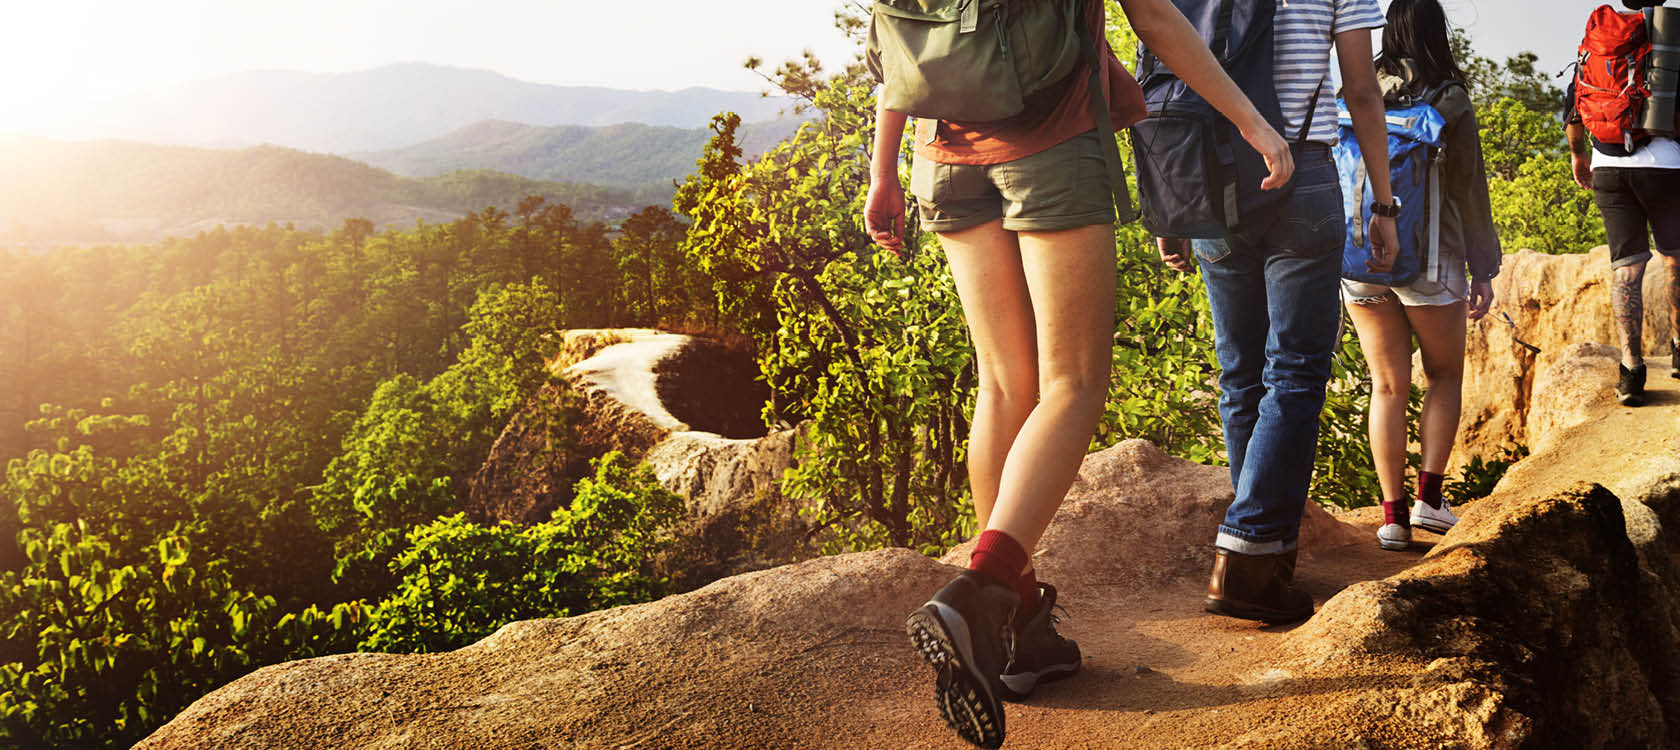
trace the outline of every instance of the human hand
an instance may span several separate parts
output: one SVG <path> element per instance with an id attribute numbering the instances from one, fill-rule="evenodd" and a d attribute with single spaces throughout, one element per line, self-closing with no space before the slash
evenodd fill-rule
<path id="1" fill-rule="evenodd" d="M 1278 133 L 1262 120 L 1260 126 L 1243 130 L 1242 136 L 1264 159 L 1271 172 L 1262 182 L 1260 187 L 1264 190 L 1273 190 L 1286 186 L 1292 177 L 1295 166 L 1288 144 Z"/>
<path id="2" fill-rule="evenodd" d="M 1168 266 L 1180 272 L 1192 272 L 1194 267 L 1189 258 L 1190 246 L 1190 240 L 1184 239 L 1155 238 L 1161 260 Z"/>
<path id="3" fill-rule="evenodd" d="M 1584 189 L 1593 190 L 1593 182 L 1590 156 L 1571 153 L 1571 163 L 1573 178 L 1577 185 Z"/>
<path id="4" fill-rule="evenodd" d="M 1399 245 L 1395 219 L 1391 217 L 1373 215 L 1368 226 L 1368 233 L 1372 249 L 1372 260 L 1367 262 L 1367 270 L 1378 273 L 1390 270 L 1399 250 Z"/>
<path id="5" fill-rule="evenodd" d="M 872 241 L 879 246 L 902 257 L 903 239 L 906 206 L 902 186 L 895 176 L 887 179 L 875 179 L 871 181 L 865 205 L 865 227 Z"/>
<path id="6" fill-rule="evenodd" d="M 1490 280 L 1472 280 L 1467 307 L 1467 316 L 1470 321 L 1478 320 L 1487 314 L 1494 300 L 1494 293 Z"/>

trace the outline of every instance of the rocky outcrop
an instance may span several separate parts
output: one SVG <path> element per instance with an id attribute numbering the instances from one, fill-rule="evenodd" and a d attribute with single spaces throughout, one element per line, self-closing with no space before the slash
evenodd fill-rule
<path id="1" fill-rule="evenodd" d="M 675 342 L 660 338 L 666 334 L 643 329 L 565 331 L 560 351 L 548 367 L 557 378 L 541 388 L 515 415 L 496 440 L 487 459 L 469 481 L 468 518 L 483 524 L 506 520 L 527 524 L 546 521 L 554 510 L 570 500 L 572 484 L 590 473 L 590 461 L 614 449 L 638 458 L 680 424 L 660 409 L 651 417 L 642 404 L 630 405 L 615 392 L 628 390 L 622 378 L 609 379 L 604 385 L 592 379 L 602 355 L 625 347 L 655 361 L 663 346 L 668 350 Z M 654 405 L 651 360 L 642 369 L 648 373 L 647 392 Z"/>
<path id="2" fill-rule="evenodd" d="M 885 688 L 888 674 L 900 674 L 911 666 L 904 658 L 837 660 L 833 656 L 897 631 L 904 613 L 951 574 L 943 565 L 900 549 L 827 558 L 737 577 L 652 604 L 617 608 L 577 617 L 514 623 L 468 648 L 436 655 L 351 654 L 298 661 L 260 669 L 195 703 L 136 748 L 452 748 L 457 750 L 568 747 L 725 748 L 809 746 L 823 739 L 808 722 L 788 721 L 788 716 L 853 716 L 866 701 L 834 692 L 835 683 Z"/>
<path id="3" fill-rule="evenodd" d="M 804 520 L 779 490 L 779 479 L 794 463 L 795 430 L 785 430 L 766 436 L 760 413 L 768 397 L 749 355 L 715 342 L 647 329 L 573 330 L 563 334 L 561 352 L 548 365 L 557 379 L 541 389 L 509 422 L 471 482 L 469 517 L 484 524 L 506 519 L 527 524 L 547 520 L 555 509 L 570 500 L 573 483 L 590 473 L 590 461 L 612 450 L 649 463 L 664 486 L 684 498 L 689 512 L 681 551 L 663 566 L 681 589 L 690 589 L 724 576 L 787 562 L 808 555 Z"/>
<path id="4" fill-rule="evenodd" d="M 1384 723 L 1426 729 L 1442 741 L 1487 748 L 1665 747 L 1680 743 L 1680 637 L 1680 587 L 1659 532 L 1645 537 L 1643 551 L 1630 540 L 1623 502 L 1600 485 L 1583 485 L 1545 497 L 1499 496 L 1468 508 L 1459 526 L 1420 564 L 1389 579 L 1358 584 L 1334 597 L 1312 620 L 1289 635 L 1281 649 L 1305 669 L 1352 661 L 1394 659 L 1422 666 L 1403 687 L 1374 691 L 1343 709 L 1375 726 Z M 1641 572 L 1642 556 L 1664 569 Z"/>
<path id="5" fill-rule="evenodd" d="M 1531 431 L 1527 419 L 1536 389 L 1535 379 L 1576 344 L 1587 343 L 1615 346 L 1617 341 L 1610 301 L 1611 274 L 1607 248 L 1601 246 L 1586 254 L 1548 255 L 1525 250 L 1506 256 L 1500 275 L 1494 281 L 1496 300 L 1491 314 L 1471 324 L 1467 341 L 1463 407 L 1459 438 L 1450 466 L 1457 466 L 1477 455 L 1487 461 L 1499 457 L 1508 445 L 1519 444 L 1531 447 L 1543 429 Z M 1670 275 L 1664 262 L 1648 263 L 1643 288 L 1645 299 L 1644 343 L 1648 360 L 1667 356 L 1673 331 L 1668 321 L 1666 291 Z"/>

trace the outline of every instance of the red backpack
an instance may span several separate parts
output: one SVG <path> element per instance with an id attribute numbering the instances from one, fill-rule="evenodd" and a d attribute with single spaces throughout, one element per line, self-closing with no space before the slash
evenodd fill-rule
<path id="1" fill-rule="evenodd" d="M 1646 79 L 1646 63 L 1652 49 L 1647 33 L 1645 16 L 1639 13 L 1623 14 L 1606 4 L 1596 9 L 1589 19 L 1584 38 L 1579 48 L 1575 87 L 1575 105 L 1584 126 L 1598 142 L 1632 151 L 1649 136 L 1636 124 L 1649 93 Z"/>

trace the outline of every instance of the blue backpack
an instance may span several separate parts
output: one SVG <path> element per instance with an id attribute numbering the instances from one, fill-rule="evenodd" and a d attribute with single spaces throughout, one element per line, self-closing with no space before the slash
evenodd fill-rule
<path id="1" fill-rule="evenodd" d="M 1374 193 L 1344 100 L 1338 100 L 1340 137 L 1334 152 L 1343 193 L 1347 231 L 1342 260 L 1342 278 L 1394 287 L 1408 286 L 1424 274 L 1438 279 L 1440 268 L 1440 221 L 1442 210 L 1442 168 L 1444 153 L 1444 118 L 1431 104 L 1440 87 L 1386 110 L 1391 186 L 1402 205 L 1396 225 L 1400 249 L 1389 272 L 1371 272 L 1366 265 L 1373 257 L 1367 230 L 1372 213 L 1370 208 Z"/>
<path id="2" fill-rule="evenodd" d="M 1293 191 L 1289 188 L 1262 192 L 1259 185 L 1269 172 L 1262 156 L 1244 141 L 1236 127 L 1162 64 L 1154 54 L 1140 45 L 1137 78 L 1144 95 L 1148 115 L 1131 129 L 1136 159 L 1140 213 L 1145 228 L 1158 237 L 1223 239 L 1238 231 L 1260 235 L 1270 226 Z M 1277 0 L 1171 0 L 1208 44 L 1211 52 L 1272 126 L 1282 134 L 1284 126 L 1274 84 L 1273 41 Z M 1309 115 L 1295 141 L 1304 141 L 1311 119 Z"/>

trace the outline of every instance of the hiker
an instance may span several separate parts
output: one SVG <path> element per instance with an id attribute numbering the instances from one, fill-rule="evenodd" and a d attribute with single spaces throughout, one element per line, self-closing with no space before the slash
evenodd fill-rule
<path id="1" fill-rule="evenodd" d="M 1111 363 L 1116 272 L 1114 221 L 1132 219 L 1112 133 L 1113 125 L 1127 126 L 1144 115 L 1137 85 L 1107 47 L 1103 1 L 1084 0 L 1068 8 L 1077 14 L 1084 59 L 1047 101 L 1000 122 L 918 118 L 911 183 L 922 225 L 936 234 L 950 265 L 976 351 L 979 387 L 968 447 L 969 477 L 980 533 L 967 570 L 941 589 L 906 623 L 914 645 L 937 671 L 937 706 L 948 725 L 973 744 L 997 748 L 1006 736 L 1001 699 L 1024 699 L 1040 681 L 1068 676 L 1080 669 L 1080 649 L 1054 628 L 1057 589 L 1037 580 L 1030 556 L 1076 475 L 1106 403 Z M 1170 0 L 1121 0 L 1121 6 L 1139 37 L 1151 43 L 1221 112 L 1242 127 L 1243 138 L 1268 162 L 1267 187 L 1284 185 L 1293 169 L 1287 145 L 1224 72 Z M 887 106 L 916 81 L 884 76 L 864 222 L 873 240 L 885 249 L 903 250 L 905 201 L 897 171 L 906 115 Z M 873 37 L 890 35 L 882 14 L 923 10 L 917 0 L 875 4 Z M 981 108 L 993 102 L 993 90 L 986 88 L 941 93 Z M 997 12 L 991 5 L 977 2 L 947 5 L 985 14 Z M 1058 4 L 1040 3 L 1005 8 L 1044 9 Z M 916 79 L 925 70 L 913 69 L 904 78 Z M 972 18 L 973 27 L 997 20 Z"/>
<path id="2" fill-rule="evenodd" d="M 1622 350 L 1616 394 L 1621 405 L 1643 406 L 1646 375 L 1642 341 L 1644 309 L 1642 282 L 1651 253 L 1651 237 L 1670 272 L 1668 295 L 1671 327 L 1671 375 L 1680 379 L 1680 280 L 1680 220 L 1680 144 L 1674 139 L 1676 122 L 1637 118 L 1647 97 L 1639 71 L 1632 71 L 1634 85 L 1626 85 L 1630 75 L 1627 57 L 1645 52 L 1654 61 L 1644 13 L 1622 14 L 1605 5 L 1592 14 L 1580 50 L 1580 62 L 1566 98 L 1565 122 L 1574 179 L 1584 189 L 1592 190 L 1605 224 L 1613 277 L 1611 299 Z M 1660 8 L 1661 1 L 1624 0 L 1625 6 L 1636 11 L 1648 6 L 1665 15 L 1663 28 L 1671 33 L 1665 45 L 1680 45 L 1680 9 Z M 1671 77 L 1653 94 L 1673 94 Z M 1585 136 L 1592 135 L 1590 157 Z"/>
<path id="3" fill-rule="evenodd" d="M 1476 117 L 1463 73 L 1452 56 L 1448 23 L 1438 0 L 1392 0 L 1376 66 L 1385 103 L 1392 111 L 1412 107 L 1437 117 L 1436 145 L 1423 145 L 1414 159 L 1390 155 L 1401 164 L 1390 172 L 1397 189 L 1409 183 L 1420 188 L 1402 202 L 1402 238 L 1413 225 L 1429 229 L 1410 235 L 1424 238 L 1403 277 L 1364 276 L 1344 257 L 1343 288 L 1346 309 L 1357 333 L 1373 379 L 1368 424 L 1373 459 L 1381 487 L 1384 522 L 1376 534 L 1381 548 L 1400 551 L 1409 547 L 1413 525 L 1443 535 L 1458 521 L 1443 496 L 1443 476 L 1456 436 L 1460 410 L 1467 321 L 1484 317 L 1495 299 L 1491 281 L 1501 266 L 1501 247 L 1493 222 Z M 1409 509 L 1404 488 L 1413 336 L 1418 343 L 1427 384 L 1419 426 L 1421 461 L 1415 503 Z M 1349 185 L 1348 166 L 1343 164 L 1344 188 Z M 1401 117 L 1402 123 L 1415 122 L 1417 117 Z"/>
<path id="4" fill-rule="evenodd" d="M 1313 468 L 1318 428 L 1340 317 L 1338 292 L 1344 209 L 1332 147 L 1338 139 L 1336 108 L 1329 67 L 1334 46 L 1355 133 L 1370 170 L 1374 215 L 1369 224 L 1377 271 L 1387 267 L 1397 247 L 1394 217 L 1399 212 L 1389 183 L 1384 107 L 1372 60 L 1371 30 L 1385 25 L 1376 0 L 1287 0 L 1276 5 L 1273 59 L 1248 62 L 1259 69 L 1269 62 L 1285 133 L 1297 138 L 1293 193 L 1269 215 L 1246 219 L 1247 225 L 1216 239 L 1159 239 L 1161 259 L 1176 270 L 1190 271 L 1192 251 L 1209 294 L 1222 392 L 1219 405 L 1235 497 L 1219 527 L 1204 609 L 1216 614 L 1271 623 L 1301 620 L 1313 614 L 1313 598 L 1293 587 L 1299 529 Z"/>

